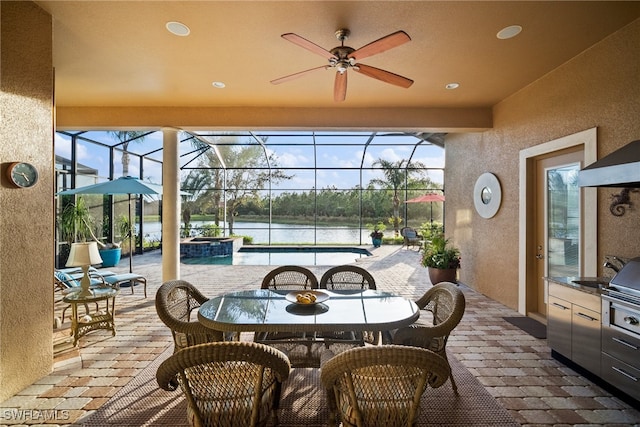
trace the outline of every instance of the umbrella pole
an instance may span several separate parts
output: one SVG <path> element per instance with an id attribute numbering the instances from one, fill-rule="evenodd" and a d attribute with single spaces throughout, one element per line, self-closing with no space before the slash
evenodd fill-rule
<path id="1" fill-rule="evenodd" d="M 133 243 L 132 245 L 133 237 L 133 232 L 132 216 L 131 199 L 131 195 L 129 192 L 128 196 L 128 200 L 129 206 L 128 205 L 129 213 L 129 242 L 130 246 L 129 251 L 129 261 L 130 273 L 132 273 L 132 269 L 133 247 Z M 133 286 L 133 283 L 131 283 L 131 286 Z"/>
<path id="2" fill-rule="evenodd" d="M 432 203 L 434 202 L 430 202 L 430 222 L 432 226 L 433 223 L 433 205 Z"/>

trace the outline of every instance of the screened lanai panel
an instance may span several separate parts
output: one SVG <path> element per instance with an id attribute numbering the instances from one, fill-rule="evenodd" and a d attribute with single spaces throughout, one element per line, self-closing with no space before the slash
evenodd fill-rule
<path id="1" fill-rule="evenodd" d="M 299 190 L 309 190 L 316 187 L 316 175 L 313 169 L 280 168 L 279 168 L 275 168 L 282 171 L 287 176 L 291 179 L 284 179 L 279 182 L 272 185 L 273 190 L 290 190 L 294 191 Z M 321 185 L 318 181 L 318 187 Z"/>
<path id="2" fill-rule="evenodd" d="M 424 172 L 426 176 L 431 182 L 435 184 L 436 188 L 442 189 L 443 188 L 444 178 L 444 169 L 426 169 Z"/>
<path id="3" fill-rule="evenodd" d="M 127 141 L 127 151 L 141 156 L 154 151 L 161 150 L 163 146 L 163 135 L 161 131 L 150 132 L 140 131 L 132 131 L 125 138 L 124 134 L 120 137 Z M 117 146 L 122 147 L 122 143 L 118 143 Z M 134 137 L 134 133 L 139 135 L 139 137 Z M 117 139 L 114 135 L 113 139 Z"/>
<path id="4" fill-rule="evenodd" d="M 110 158 L 109 148 L 83 139 L 77 139 L 76 158 L 78 165 L 78 174 L 76 177 L 76 188 L 108 180 L 109 174 L 109 156 Z"/>
<path id="5" fill-rule="evenodd" d="M 363 151 L 363 145 L 332 145 L 326 144 L 317 146 L 317 168 L 355 168 L 359 169 L 362 161 Z"/>
<path id="6" fill-rule="evenodd" d="M 318 189 L 322 189 L 333 188 L 339 190 L 351 190 L 360 187 L 360 169 L 340 169 L 336 168 L 334 169 L 321 169 L 317 170 L 317 175 Z M 366 186 L 367 182 L 363 182 L 363 186 Z"/>
<path id="7" fill-rule="evenodd" d="M 157 161 L 149 158 L 143 157 L 142 160 L 142 173 L 141 175 L 143 180 L 149 182 L 156 184 L 162 184 L 162 162 Z"/>
<path id="8" fill-rule="evenodd" d="M 114 178 L 125 176 L 132 176 L 137 178 L 141 178 L 141 156 L 129 152 L 125 152 L 119 149 L 114 149 L 113 164 L 113 174 Z"/>
<path id="9" fill-rule="evenodd" d="M 423 143 L 416 146 L 414 154 L 412 159 L 423 163 L 426 167 L 431 168 L 439 168 L 443 169 L 445 165 L 444 149 L 435 145 L 427 144 L 428 143 Z"/>
<path id="10" fill-rule="evenodd" d="M 284 169 L 289 168 L 303 168 L 314 169 L 315 165 L 315 150 L 313 145 L 282 145 L 266 144 L 267 153 L 272 157 L 271 167 Z"/>
<path id="11" fill-rule="evenodd" d="M 380 165 L 375 163 L 380 159 L 395 163 L 404 160 L 410 159 L 414 149 L 415 144 L 408 144 L 387 145 L 369 145 L 366 149 L 363 159 L 363 168 L 372 168 L 381 169 Z"/>

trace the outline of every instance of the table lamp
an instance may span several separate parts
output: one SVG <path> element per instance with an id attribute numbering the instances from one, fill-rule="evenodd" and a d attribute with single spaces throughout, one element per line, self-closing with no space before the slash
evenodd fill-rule
<path id="1" fill-rule="evenodd" d="M 84 297 L 93 295 L 91 294 L 90 287 L 91 280 L 88 273 L 89 265 L 102 263 L 102 259 L 99 253 L 96 242 L 83 242 L 81 243 L 72 243 L 68 260 L 66 264 L 67 267 L 82 267 L 83 275 L 81 282 L 81 292 L 79 296 Z"/>

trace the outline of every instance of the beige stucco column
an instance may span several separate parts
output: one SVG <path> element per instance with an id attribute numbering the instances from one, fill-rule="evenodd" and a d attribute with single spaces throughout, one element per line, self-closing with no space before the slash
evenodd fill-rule
<path id="1" fill-rule="evenodd" d="M 0 109 L 2 116 L 0 123 L 0 403 L 51 371 L 53 356 L 52 336 L 53 332 L 53 278 L 54 259 L 53 130 L 52 17 L 32 2 L 1 2 L 0 7 Z M 39 171 L 39 180 L 30 188 L 19 188 L 11 184 L 5 175 L 9 162 L 29 162 Z"/>
<path id="2" fill-rule="evenodd" d="M 178 131 L 173 128 L 163 128 L 163 183 L 162 222 L 162 280 L 163 282 L 180 278 L 180 224 L 181 210 L 180 189 L 178 137 Z"/>

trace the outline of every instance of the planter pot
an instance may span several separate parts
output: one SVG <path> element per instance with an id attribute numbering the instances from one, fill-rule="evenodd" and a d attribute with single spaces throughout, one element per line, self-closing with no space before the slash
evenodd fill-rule
<path id="1" fill-rule="evenodd" d="M 434 285 L 441 282 L 447 282 L 456 283 L 457 269 L 440 269 L 436 268 L 428 267 L 428 272 L 431 283 Z"/>
<path id="2" fill-rule="evenodd" d="M 380 247 L 382 243 L 382 238 L 372 238 L 372 243 L 375 248 Z"/>
<path id="3" fill-rule="evenodd" d="M 99 250 L 100 255 L 103 261 L 102 266 L 105 267 L 112 267 L 116 266 L 120 262 L 121 256 L 121 248 L 115 248 L 111 249 L 103 249 Z"/>

